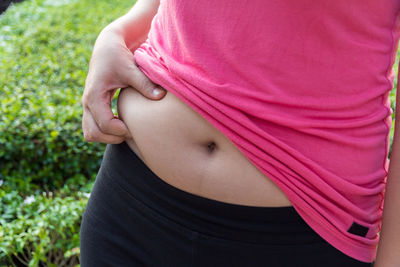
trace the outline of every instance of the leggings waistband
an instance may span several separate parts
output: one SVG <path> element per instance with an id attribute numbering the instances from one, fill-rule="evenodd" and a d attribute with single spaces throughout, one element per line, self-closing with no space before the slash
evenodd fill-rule
<path id="1" fill-rule="evenodd" d="M 261 242 L 290 243 L 294 244 L 318 241 L 324 240 L 309 227 L 292 206 L 284 207 L 263 207 L 249 206 L 223 202 L 196 195 L 182 190 L 169 184 L 157 176 L 136 154 L 124 141 L 120 144 L 108 144 L 102 162 L 101 169 L 105 169 L 115 182 L 132 196 L 164 216 L 194 231 L 224 238 Z"/>

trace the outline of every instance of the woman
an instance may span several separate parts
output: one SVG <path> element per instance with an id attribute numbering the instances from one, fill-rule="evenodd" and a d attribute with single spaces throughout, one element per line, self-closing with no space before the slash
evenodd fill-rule
<path id="1" fill-rule="evenodd" d="M 385 181 L 388 166 L 387 155 L 391 113 L 388 93 L 392 87 L 393 73 L 385 71 L 393 66 L 399 33 L 397 20 L 400 4 L 389 0 L 378 4 L 371 1 L 366 9 L 364 4 L 339 1 L 332 3 L 311 3 L 307 1 L 279 1 L 275 3 L 234 1 L 196 1 L 167 0 L 163 1 L 138 1 L 129 13 L 110 24 L 99 36 L 94 49 L 83 98 L 85 139 L 91 141 L 99 140 L 109 143 L 82 221 L 81 236 L 81 266 L 371 266 L 375 258 L 382 214 Z M 117 88 L 123 88 L 118 99 L 118 120 L 105 107 Z M 391 248 L 383 242 L 382 265 L 397 261 Z M 150 97 L 148 90 L 156 87 L 167 90 L 162 98 Z M 97 84 L 102 86 L 103 94 L 93 93 Z M 387 233 L 387 244 L 394 244 Z M 363 67 L 359 69 L 353 67 L 360 62 Z M 98 108 L 92 103 L 104 103 Z"/>

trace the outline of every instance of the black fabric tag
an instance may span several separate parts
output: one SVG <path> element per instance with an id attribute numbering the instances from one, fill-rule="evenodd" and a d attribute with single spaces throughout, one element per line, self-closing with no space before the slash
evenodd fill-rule
<path id="1" fill-rule="evenodd" d="M 350 233 L 364 237 L 365 237 L 369 229 L 370 228 L 361 225 L 355 222 L 353 222 L 353 223 L 349 229 L 348 230 L 349 234 Z"/>

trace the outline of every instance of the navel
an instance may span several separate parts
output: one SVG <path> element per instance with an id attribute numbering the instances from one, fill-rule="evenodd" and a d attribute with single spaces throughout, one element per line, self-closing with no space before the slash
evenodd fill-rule
<path id="1" fill-rule="evenodd" d="M 208 143 L 207 148 L 209 153 L 211 153 L 215 151 L 217 146 L 216 147 L 216 143 L 212 141 Z"/>

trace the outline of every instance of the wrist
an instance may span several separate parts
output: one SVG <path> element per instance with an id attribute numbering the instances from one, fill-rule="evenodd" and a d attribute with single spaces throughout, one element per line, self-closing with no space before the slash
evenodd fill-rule
<path id="1" fill-rule="evenodd" d="M 110 32 L 111 34 L 115 34 L 118 38 L 122 38 L 126 45 L 129 50 L 133 51 L 141 45 L 146 39 L 150 29 L 152 21 L 158 10 L 160 2 L 159 0 L 138 0 L 130 11 L 124 15 L 115 20 L 104 28 L 103 32 Z"/>
<path id="2" fill-rule="evenodd" d="M 121 17 L 108 25 L 101 31 L 100 35 L 103 36 L 104 34 L 106 40 L 110 38 L 110 36 L 121 40 L 121 42 L 124 42 L 127 48 L 132 51 L 139 47 L 141 43 L 145 41 L 147 37 L 147 32 L 142 32 L 134 31 L 131 26 L 126 23 Z"/>

